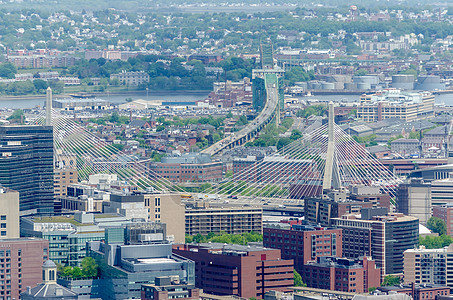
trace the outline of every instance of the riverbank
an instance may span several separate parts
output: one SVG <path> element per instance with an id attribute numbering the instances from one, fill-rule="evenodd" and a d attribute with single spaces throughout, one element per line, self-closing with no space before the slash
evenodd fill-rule
<path id="1" fill-rule="evenodd" d="M 205 95 L 209 94 L 212 90 L 178 90 L 174 91 L 160 90 L 148 90 L 148 97 L 152 96 L 181 95 Z M 97 97 L 108 98 L 111 96 L 136 96 L 140 95 L 145 100 L 147 96 L 147 90 L 122 90 L 121 91 L 117 91 L 91 92 L 88 93 L 94 95 Z M 0 95 L 0 101 L 19 100 L 33 100 L 45 98 L 47 94 L 30 94 L 28 95 Z M 70 94 L 77 94 L 75 93 L 70 93 L 66 92 L 65 94 L 54 94 L 53 97 L 56 98 L 71 98 Z"/>

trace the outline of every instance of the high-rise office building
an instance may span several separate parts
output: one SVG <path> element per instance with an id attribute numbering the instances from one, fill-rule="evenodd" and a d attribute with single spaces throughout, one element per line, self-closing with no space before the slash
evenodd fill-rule
<path id="1" fill-rule="evenodd" d="M 53 207 L 54 187 L 53 160 L 53 128 L 50 126 L 0 126 L 0 143 L 1 147 L 0 160 L 0 184 L 19 192 L 20 196 L 20 215 L 40 214 L 45 215 L 51 214 L 55 211 Z"/>

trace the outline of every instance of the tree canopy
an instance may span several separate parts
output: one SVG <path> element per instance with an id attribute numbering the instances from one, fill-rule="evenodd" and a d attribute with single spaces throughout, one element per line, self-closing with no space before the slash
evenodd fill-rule
<path id="1" fill-rule="evenodd" d="M 438 235 L 442 235 L 446 234 L 447 230 L 446 229 L 446 223 L 441 219 L 436 217 L 432 217 L 428 220 L 427 225 L 428 229 L 432 230 L 434 232 L 440 234 Z"/>

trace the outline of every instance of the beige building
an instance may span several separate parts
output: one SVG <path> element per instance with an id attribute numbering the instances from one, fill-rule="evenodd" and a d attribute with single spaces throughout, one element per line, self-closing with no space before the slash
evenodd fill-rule
<path id="1" fill-rule="evenodd" d="M 395 89 L 388 89 L 377 93 L 368 95 L 366 94 L 362 95 L 360 99 L 360 103 L 357 108 L 357 117 L 366 122 L 375 122 L 387 119 L 394 118 L 402 119 L 407 122 L 434 117 L 434 95 L 428 92 L 423 92 L 411 93 L 405 92 Z"/>
<path id="2" fill-rule="evenodd" d="M 18 238 L 20 237 L 19 222 L 19 192 L 14 191 L 0 186 L 0 239 Z"/>
<path id="3" fill-rule="evenodd" d="M 431 285 L 435 284 L 453 286 L 453 244 L 448 247 L 437 249 L 426 249 L 423 245 L 416 249 L 409 249 L 404 252 L 404 283 L 426 284 Z"/>
<path id="4" fill-rule="evenodd" d="M 185 233 L 184 214 L 185 208 L 183 204 L 181 204 L 181 196 L 178 194 L 144 194 L 145 207 L 148 211 L 149 217 L 149 221 L 154 222 L 161 222 L 166 224 L 167 236 L 172 236 L 172 237 L 176 243 L 185 243 Z"/>
<path id="5" fill-rule="evenodd" d="M 230 234 L 239 234 L 252 232 L 262 233 L 262 208 L 246 207 L 239 207 L 217 208 L 202 207 L 200 208 L 187 209 L 185 213 L 185 228 L 187 235 L 195 235 L 197 234 L 206 235 L 211 232 L 216 233 L 224 232 Z"/>
<path id="6" fill-rule="evenodd" d="M 78 174 L 76 169 L 74 168 L 64 168 L 60 169 L 54 169 L 54 193 L 55 197 L 63 197 L 67 196 L 67 188 L 69 185 L 78 183 Z"/>

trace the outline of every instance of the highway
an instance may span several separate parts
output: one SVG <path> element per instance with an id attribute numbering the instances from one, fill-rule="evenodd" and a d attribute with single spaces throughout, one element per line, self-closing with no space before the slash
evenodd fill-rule
<path id="1" fill-rule="evenodd" d="M 223 139 L 209 147 L 201 151 L 201 153 L 206 153 L 212 155 L 218 154 L 225 149 L 233 148 L 231 146 L 242 144 L 249 140 L 268 123 L 273 117 L 278 105 L 278 79 L 276 74 L 265 74 L 265 80 L 267 99 L 263 109 L 257 117 L 246 125 L 243 129 Z"/>

